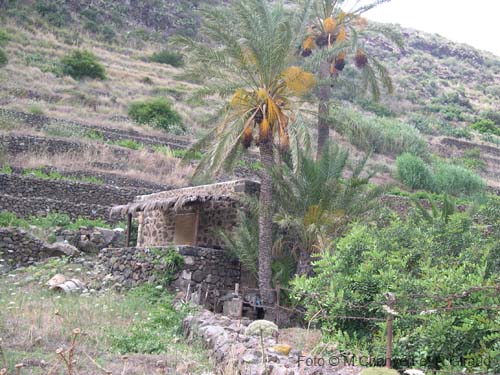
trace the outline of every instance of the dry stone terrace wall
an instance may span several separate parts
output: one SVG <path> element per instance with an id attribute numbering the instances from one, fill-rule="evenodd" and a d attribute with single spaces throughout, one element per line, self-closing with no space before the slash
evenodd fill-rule
<path id="1" fill-rule="evenodd" d="M 195 292 L 200 288 L 214 290 L 229 290 L 234 289 L 234 284 L 240 282 L 240 265 L 239 261 L 228 256 L 225 251 L 213 249 L 189 246 L 177 246 L 178 251 L 184 258 L 184 268 L 176 276 L 174 286 L 178 289 L 186 291 L 189 284 L 191 291 Z M 158 282 L 166 268 L 161 263 L 162 251 L 167 251 L 168 247 L 144 248 L 131 248 L 109 248 L 101 250 L 98 257 L 98 265 L 102 270 L 103 276 L 122 287 L 134 287 L 146 282 L 154 283 Z"/>
<path id="2" fill-rule="evenodd" d="M 38 261 L 51 255 L 43 251 L 45 244 L 44 242 L 32 236 L 25 231 L 13 228 L 0 228 L 0 274 L 21 266 L 27 266 L 33 264 Z"/>
<path id="3" fill-rule="evenodd" d="M 82 203 L 106 206 L 110 206 L 116 204 L 125 204 L 130 201 L 137 195 L 152 190 L 137 188 L 120 188 L 113 186 L 63 180 L 40 179 L 12 174 L 0 174 L 0 193 L 10 195 L 24 197 L 44 197 L 78 203 Z"/>
<path id="4" fill-rule="evenodd" d="M 167 185 L 162 185 L 147 181 L 116 175 L 112 173 L 93 172 L 76 170 L 66 171 L 68 170 L 63 170 L 52 167 L 45 167 L 40 169 L 43 172 L 47 174 L 51 172 L 56 172 L 66 177 L 78 179 L 92 177 L 101 180 L 106 185 L 117 186 L 123 188 L 141 188 L 137 190 L 142 192 L 141 194 L 150 192 L 168 190 L 174 188 Z M 13 174 L 24 175 L 26 170 L 23 168 L 12 166 L 11 167 Z"/>
<path id="5" fill-rule="evenodd" d="M 100 150 L 88 143 L 65 139 L 53 138 L 48 138 L 40 136 L 24 135 L 14 135 L 4 134 L 0 136 L 0 146 L 3 151 L 11 155 L 16 155 L 24 153 L 37 154 L 35 153 L 56 155 L 72 153 L 77 155 L 86 152 L 91 152 L 99 154 Z M 103 144 L 106 147 L 113 152 L 114 156 L 120 159 L 127 160 L 130 155 L 131 151 L 127 149 Z"/>
<path id="6" fill-rule="evenodd" d="M 170 146 L 172 148 L 185 148 L 190 145 L 187 141 L 174 137 L 152 136 L 144 135 L 132 130 L 122 129 L 116 129 L 88 124 L 79 122 L 51 118 L 43 115 L 38 115 L 1 108 L 0 109 L 0 118 L 6 119 L 15 122 L 21 122 L 38 130 L 42 130 L 46 129 L 48 125 L 61 125 L 67 128 L 74 128 L 77 133 L 83 133 L 86 131 L 97 131 L 103 136 L 103 140 L 108 141 L 116 141 L 128 139 L 132 139 L 138 142 L 148 145 L 155 145 L 162 144 Z"/>
<path id="7" fill-rule="evenodd" d="M 44 216 L 50 213 L 63 213 L 68 215 L 73 220 L 81 217 L 91 219 L 102 219 L 112 224 L 120 221 L 120 218 L 109 218 L 110 207 L 90 204 L 80 204 L 72 202 L 56 200 L 42 197 L 35 197 L 29 198 L 6 195 L 0 195 L 0 211 L 7 211 L 14 212 L 18 217 L 25 218 L 32 216 Z"/>

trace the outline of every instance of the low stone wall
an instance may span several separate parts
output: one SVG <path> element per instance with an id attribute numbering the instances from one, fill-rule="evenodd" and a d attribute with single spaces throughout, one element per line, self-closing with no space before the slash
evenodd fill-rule
<path id="1" fill-rule="evenodd" d="M 264 348 L 267 361 L 266 370 L 262 362 L 262 348 L 259 337 L 244 334 L 251 321 L 247 319 L 237 320 L 204 310 L 195 315 L 189 316 L 183 322 L 185 336 L 189 342 L 201 342 L 211 353 L 210 357 L 215 360 L 219 368 L 229 368 L 234 369 L 234 373 L 245 375 L 261 375 L 265 374 L 282 375 L 358 375 L 362 370 L 359 366 L 346 365 L 347 358 L 340 355 L 325 354 L 321 356 L 325 362 L 321 366 L 321 362 L 313 361 L 314 355 L 301 352 L 297 347 L 290 346 L 287 354 L 282 349 L 292 343 L 287 341 L 287 333 L 280 330 L 277 338 L 273 337 L 264 338 Z M 310 333 L 304 329 L 303 335 Z M 304 343 L 304 338 L 298 340 Z M 295 336 L 301 333 L 295 332 Z"/>
<path id="2" fill-rule="evenodd" d="M 152 193 L 156 191 L 161 191 L 173 189 L 174 187 L 155 183 L 138 179 L 121 176 L 113 173 L 79 170 L 67 170 L 50 167 L 45 167 L 40 170 L 45 173 L 56 172 L 64 176 L 77 179 L 93 177 L 102 181 L 104 185 L 116 186 L 123 188 L 138 188 L 138 191 L 143 191 L 138 194 L 145 194 Z M 24 175 L 26 169 L 15 166 L 11 166 L 12 172 L 13 174 Z M 109 170 L 118 169 L 113 165 L 107 165 L 105 169 L 111 169 Z"/>
<path id="3" fill-rule="evenodd" d="M 24 153 L 36 154 L 36 153 L 53 155 L 70 154 L 80 155 L 84 152 L 91 152 L 100 154 L 100 150 L 96 147 L 90 144 L 68 139 L 52 138 L 48 138 L 40 136 L 4 134 L 0 136 L 0 147 L 7 153 L 11 155 L 16 155 Z M 104 144 L 102 145 L 109 148 L 115 157 L 123 160 L 127 160 L 132 150 Z"/>
<path id="4" fill-rule="evenodd" d="M 111 207 L 92 204 L 83 204 L 66 201 L 55 200 L 43 197 L 35 197 L 31 198 L 7 195 L 8 194 L 0 194 L 0 211 L 7 211 L 14 212 L 18 217 L 27 218 L 30 216 L 43 216 L 53 212 L 68 214 L 73 220 L 82 217 L 92 219 L 102 219 L 109 223 L 115 223 L 123 219 L 121 218 L 110 218 L 109 213 Z"/>
<path id="5" fill-rule="evenodd" d="M 20 266 L 26 266 L 34 264 L 35 262 L 52 255 L 48 252 L 44 250 L 46 244 L 41 240 L 32 236 L 28 233 L 22 230 L 14 228 L 0 228 L 0 273 L 7 272 Z"/>
<path id="6" fill-rule="evenodd" d="M 226 251 L 188 246 L 177 246 L 178 251 L 184 258 L 184 267 L 176 276 L 174 287 L 185 292 L 190 284 L 190 291 L 195 291 L 199 288 L 214 290 L 225 290 L 234 289 L 234 284 L 240 282 L 240 264 L 238 260 L 228 257 Z M 161 257 L 161 250 L 167 251 L 168 247 L 158 247 L 153 251 L 147 248 L 109 248 L 101 250 L 98 257 L 98 265 L 102 268 L 102 272 L 118 286 L 129 288 L 148 282 L 153 283 L 157 282 L 165 268 L 159 261 Z"/>
<path id="7" fill-rule="evenodd" d="M 162 144 L 170 146 L 172 148 L 186 148 L 190 145 L 188 141 L 174 137 L 156 136 L 151 136 L 145 135 L 133 130 L 121 129 L 117 129 L 87 124 L 85 123 L 59 119 L 52 118 L 42 115 L 37 115 L 23 112 L 0 108 L 0 118 L 17 122 L 21 122 L 37 130 L 43 131 L 50 125 L 60 125 L 67 129 L 74 129 L 76 134 L 85 133 L 85 131 L 95 131 L 102 135 L 104 141 L 116 141 L 128 139 L 132 139 L 138 142 L 148 145 L 155 145 Z"/>
<path id="8" fill-rule="evenodd" d="M 32 177 L 13 174 L 0 174 L 0 190 L 2 194 L 23 197 L 41 197 L 54 198 L 61 201 L 107 206 L 112 206 L 116 204 L 125 204 L 133 200 L 135 196 L 150 190 L 151 189 L 133 188 L 119 188 L 115 186 L 97 184 L 65 180 L 60 180 L 40 179 Z"/>

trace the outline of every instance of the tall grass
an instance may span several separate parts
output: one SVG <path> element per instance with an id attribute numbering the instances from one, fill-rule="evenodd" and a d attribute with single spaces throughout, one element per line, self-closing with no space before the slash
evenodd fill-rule
<path id="1" fill-rule="evenodd" d="M 418 130 L 414 127 L 397 119 L 384 117 L 379 117 L 361 114 L 349 108 L 342 108 L 337 106 L 332 109 L 329 118 L 332 128 L 342 135 L 346 137 L 349 142 L 362 150 L 391 155 L 398 155 L 405 152 L 425 158 L 428 153 L 427 144 L 424 138 Z"/>

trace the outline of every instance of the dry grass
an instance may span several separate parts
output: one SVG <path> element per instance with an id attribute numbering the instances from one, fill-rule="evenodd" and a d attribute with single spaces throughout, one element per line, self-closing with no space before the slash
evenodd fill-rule
<path id="1" fill-rule="evenodd" d="M 0 276 L 0 335 L 1 339 L 0 344 L 13 374 L 14 364 L 24 363 L 21 374 L 70 374 L 68 367 L 57 352 L 63 351 L 67 358 L 73 345 L 75 363 L 71 374 L 91 375 L 104 374 L 106 370 L 113 374 L 166 374 L 173 370 L 180 374 L 193 374 L 200 373 L 200 365 L 207 364 L 205 355 L 194 347 L 180 342 L 169 347 L 167 353 L 160 355 L 131 354 L 124 357 L 112 349 L 112 335 L 127 332 L 135 322 L 147 319 L 149 306 L 145 304 L 143 298 L 119 294 L 112 291 L 97 292 L 78 295 L 55 294 L 47 290 L 45 283 L 57 271 L 91 285 L 91 264 L 67 264 L 63 261 L 53 260 L 44 265 L 17 271 L 6 276 Z M 82 332 L 75 335 L 75 328 Z M 0 357 L 0 369 L 4 365 Z"/>
<path id="2" fill-rule="evenodd" d="M 141 49 L 134 49 L 112 46 L 86 38 L 79 47 L 88 49 L 95 53 L 105 67 L 108 78 L 104 81 L 92 80 L 76 81 L 69 77 L 58 77 L 49 71 L 51 65 L 56 64 L 59 59 L 74 48 L 64 43 L 51 34 L 38 32 L 32 33 L 13 24 L 7 24 L 7 28 L 12 36 L 12 40 L 6 48 L 9 56 L 9 64 L 0 71 L 0 103 L 5 107 L 25 111 L 34 103 L 42 108 L 45 115 L 71 120 L 80 119 L 94 124 L 119 128 L 127 128 L 135 125 L 126 119 L 128 106 L 131 101 L 151 97 L 160 91 L 174 102 L 174 108 L 178 110 L 191 134 L 197 132 L 201 122 L 213 112 L 212 108 L 216 98 L 207 98 L 207 103 L 193 111 L 193 104 L 188 103 L 190 94 L 199 87 L 188 82 L 179 82 L 176 77 L 182 70 L 165 65 L 145 62 L 144 58 L 160 47 L 155 45 L 147 46 Z M 152 84 L 147 84 L 142 81 L 146 76 L 152 80 Z M 148 133 L 154 134 L 159 132 L 147 128 Z M 175 92 L 182 92 L 182 98 L 176 97 Z"/>
<path id="3" fill-rule="evenodd" d="M 7 155 L 7 163 L 13 166 L 25 168 L 35 168 L 47 166 L 51 166 L 61 170 L 72 171 L 82 171 L 106 173 L 111 173 L 118 176 L 142 180 L 160 184 L 178 187 L 185 186 L 193 169 L 190 165 L 183 163 L 180 159 L 164 155 L 158 152 L 151 152 L 146 150 L 136 151 L 130 151 L 130 157 L 126 160 L 121 160 L 114 155 L 109 146 L 94 141 L 93 143 L 97 150 L 87 150 L 82 153 L 62 153 L 54 155 L 47 153 L 36 153 L 13 155 Z M 112 168 L 116 164 L 124 164 L 127 168 L 123 170 Z M 96 163 L 104 163 L 103 167 L 96 167 Z M 108 163 L 112 172 L 108 169 L 103 169 Z"/>

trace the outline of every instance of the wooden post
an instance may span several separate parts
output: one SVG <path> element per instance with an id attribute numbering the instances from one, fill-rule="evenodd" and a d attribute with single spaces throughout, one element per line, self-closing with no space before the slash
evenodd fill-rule
<path id="1" fill-rule="evenodd" d="M 196 209 L 195 221 L 194 226 L 193 242 L 193 246 L 197 246 L 198 233 L 199 219 L 200 211 L 199 204 Z"/>
<path id="2" fill-rule="evenodd" d="M 235 289 L 234 293 L 237 297 L 239 293 L 239 283 L 235 283 Z"/>
<path id="3" fill-rule="evenodd" d="M 133 214 L 129 213 L 127 215 L 127 226 L 126 243 L 126 247 L 130 247 L 131 231 L 132 219 L 132 215 Z"/>
<path id="4" fill-rule="evenodd" d="M 276 323 L 279 327 L 280 320 L 279 318 L 280 308 L 280 284 L 278 280 L 276 283 L 276 309 L 275 313 Z"/>
<path id="5" fill-rule="evenodd" d="M 386 351 L 386 367 L 390 369 L 392 366 L 391 359 L 392 355 L 393 337 L 393 316 L 392 311 L 388 311 L 387 314 L 387 328 Z M 390 310 L 393 310 L 396 300 L 394 294 L 389 292 L 384 295 L 387 299 L 387 304 Z"/>

